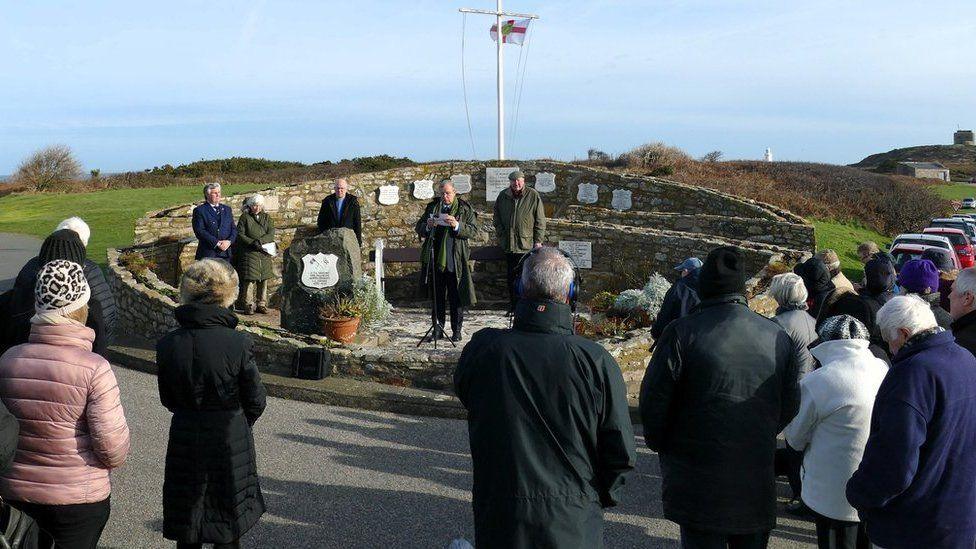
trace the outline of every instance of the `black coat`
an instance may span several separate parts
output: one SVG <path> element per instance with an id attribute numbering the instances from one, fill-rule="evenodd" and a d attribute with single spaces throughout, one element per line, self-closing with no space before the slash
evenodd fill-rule
<path id="1" fill-rule="evenodd" d="M 976 311 L 973 311 L 955 320 L 951 325 L 951 329 L 957 344 L 969 350 L 972 354 L 976 355 Z"/>
<path id="2" fill-rule="evenodd" d="M 8 309 L 4 315 L 5 325 L 0 331 L 0 352 L 12 346 L 27 342 L 30 331 L 30 319 L 34 314 L 34 289 L 41 266 L 38 257 L 34 257 L 25 264 L 18 274 L 11 292 Z M 93 345 L 93 352 L 105 357 L 107 349 L 113 342 L 117 311 L 114 295 L 100 267 L 90 260 L 86 259 L 83 268 L 91 293 L 88 318 L 86 325 L 94 330 L 96 335 Z"/>
<path id="3" fill-rule="evenodd" d="M 745 534 L 772 529 L 776 522 L 776 488 L 773 468 L 777 434 L 789 423 L 799 407 L 798 352 L 790 337 L 778 324 L 750 310 L 743 295 L 725 295 L 703 301 L 695 312 L 670 324 L 659 341 L 640 388 L 640 409 L 646 444 L 659 453 L 663 487 L 662 496 L 665 518 L 692 529 L 727 534 Z"/>
<path id="4" fill-rule="evenodd" d="M 602 548 L 602 508 L 617 504 L 626 474 L 634 467 L 636 455 L 623 378 L 618 365 L 602 346 L 573 334 L 570 306 L 549 302 L 520 301 L 512 330 L 487 328 L 476 332 L 463 350 L 454 375 L 455 392 L 468 410 L 469 437 L 473 463 L 473 504 L 476 544 L 480 548 Z"/>
<path id="5" fill-rule="evenodd" d="M 361 247 L 362 245 L 360 207 L 357 197 L 347 193 L 344 200 L 341 218 L 338 214 L 335 194 L 328 195 L 322 202 L 317 219 L 317 226 L 320 233 L 335 228 L 348 228 L 354 231 Z"/>
<path id="6" fill-rule="evenodd" d="M 698 280 L 700 269 L 695 269 L 687 275 L 678 279 L 669 289 L 665 295 L 659 312 L 651 328 L 651 336 L 657 340 L 671 321 L 689 314 L 700 301 L 698 290 Z"/>
<path id="7" fill-rule="evenodd" d="M 263 514 L 265 507 L 257 476 L 255 451 L 251 428 L 266 406 L 266 394 L 254 361 L 251 336 L 234 330 L 238 320 L 228 309 L 214 305 L 189 304 L 176 309 L 176 317 L 181 327 L 164 336 L 157 344 L 158 384 L 162 404 L 173 413 L 166 456 L 163 496 L 164 514 L 163 534 L 166 538 L 189 543 L 228 543 L 241 537 Z"/>

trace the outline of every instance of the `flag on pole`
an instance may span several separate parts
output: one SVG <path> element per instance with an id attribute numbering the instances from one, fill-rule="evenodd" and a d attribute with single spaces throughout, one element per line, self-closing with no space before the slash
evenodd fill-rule
<path id="1" fill-rule="evenodd" d="M 502 22 L 502 31 L 503 43 L 509 43 L 522 45 L 525 39 L 530 19 L 518 20 L 507 20 Z M 491 25 L 490 34 L 492 40 L 497 42 L 497 25 Z"/>

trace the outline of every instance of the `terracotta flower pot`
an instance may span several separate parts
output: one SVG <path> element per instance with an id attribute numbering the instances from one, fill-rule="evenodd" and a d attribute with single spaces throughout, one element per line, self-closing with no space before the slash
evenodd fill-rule
<path id="1" fill-rule="evenodd" d="M 353 340 L 357 332 L 361 319 L 358 317 L 340 317 L 338 318 L 323 318 L 322 323 L 323 335 L 335 341 L 342 343 L 348 343 Z"/>

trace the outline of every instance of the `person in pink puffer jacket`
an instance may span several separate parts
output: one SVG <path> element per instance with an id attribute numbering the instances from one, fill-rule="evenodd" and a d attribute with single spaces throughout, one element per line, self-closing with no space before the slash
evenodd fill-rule
<path id="1" fill-rule="evenodd" d="M 119 388 L 110 364 L 91 350 L 96 333 L 85 325 L 90 291 L 81 265 L 65 260 L 55 260 L 44 265 L 39 273 L 35 289 L 35 313 L 28 342 L 11 348 L 0 357 L 0 399 L 21 424 L 18 446 L 12 467 L 0 476 L 0 497 L 35 519 L 41 529 L 41 548 L 53 542 L 58 549 L 95 548 L 110 513 L 110 470 L 123 464 L 129 451 L 129 432 L 120 400 Z"/>

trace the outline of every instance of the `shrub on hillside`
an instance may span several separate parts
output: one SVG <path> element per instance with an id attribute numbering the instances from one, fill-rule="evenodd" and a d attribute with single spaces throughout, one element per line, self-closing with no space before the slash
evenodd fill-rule
<path id="1" fill-rule="evenodd" d="M 21 163 L 12 178 L 12 182 L 22 186 L 29 191 L 56 191 L 65 190 L 70 187 L 72 183 L 81 177 L 82 172 L 80 163 L 76 160 L 70 148 L 65 145 L 54 145 L 34 152 Z"/>
<path id="2" fill-rule="evenodd" d="M 685 168 L 693 162 L 692 158 L 679 148 L 659 142 L 642 145 L 620 155 L 618 162 L 630 169 L 646 172 L 652 175 L 668 175 Z"/>

